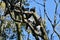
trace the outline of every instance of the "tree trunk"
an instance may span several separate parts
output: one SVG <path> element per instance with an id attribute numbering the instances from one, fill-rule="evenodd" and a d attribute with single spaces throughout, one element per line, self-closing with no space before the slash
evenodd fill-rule
<path id="1" fill-rule="evenodd" d="M 17 32 L 18 40 L 20 40 L 20 31 L 17 23 L 16 22 L 16 26 Z"/>

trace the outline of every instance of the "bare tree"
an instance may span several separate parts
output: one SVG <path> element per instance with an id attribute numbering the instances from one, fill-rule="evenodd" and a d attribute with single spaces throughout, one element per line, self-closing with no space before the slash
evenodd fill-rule
<path id="1" fill-rule="evenodd" d="M 24 3 L 27 1 L 21 0 L 17 0 L 17 2 L 14 1 L 14 0 L 10 2 L 11 1 L 2 0 L 5 2 L 6 6 L 4 13 L 5 11 L 5 13 L 3 17 L 5 17 L 9 14 L 12 19 L 15 23 L 17 31 L 18 39 L 18 40 L 22 40 L 21 32 L 20 28 L 22 27 L 20 25 L 23 23 L 27 24 L 26 25 L 26 30 L 28 30 L 28 26 L 30 28 L 32 35 L 36 38 L 34 39 L 39 40 L 39 36 L 40 37 L 44 40 L 49 40 L 46 30 L 45 26 L 46 27 L 45 23 L 46 24 L 45 22 L 45 17 L 44 20 L 43 19 L 40 15 L 40 18 L 37 17 L 36 13 L 35 8 L 30 9 L 30 12 L 28 12 L 29 8 L 24 8 L 24 5 L 29 5 Z M 60 40 L 60 35 L 56 32 L 55 28 L 60 21 L 60 20 L 57 22 L 56 23 L 57 18 L 57 14 L 58 2 L 57 4 L 56 0 L 54 0 L 54 1 L 56 5 L 54 16 L 54 23 L 52 23 L 52 21 L 47 14 L 48 14 L 46 11 L 46 0 L 43 0 L 44 4 L 41 4 L 37 2 L 34 0 L 33 0 L 34 2 L 42 6 L 43 8 L 44 6 L 44 17 L 46 16 L 49 21 L 51 24 L 54 32 L 51 34 L 51 40 L 52 40 L 52 37 L 55 32 L 59 38 Z M 2 26 L 3 20 L 4 19 L 0 18 L 1 22 L 2 22 L 0 26 Z M 32 16 L 34 20 L 33 21 L 29 20 Z M 36 28 L 39 27 L 39 29 Z M 60 2 L 60 1 L 59 0 L 59 2 Z M 1 33 L 1 32 L 0 31 L 0 33 Z"/>

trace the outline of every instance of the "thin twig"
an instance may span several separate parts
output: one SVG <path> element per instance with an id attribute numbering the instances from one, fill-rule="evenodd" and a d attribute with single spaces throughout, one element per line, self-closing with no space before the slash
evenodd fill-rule
<path id="1" fill-rule="evenodd" d="M 45 8 L 45 0 L 44 2 L 44 12 L 47 18 L 51 24 L 52 25 L 53 25 L 51 20 L 48 16 Z"/>
<path id="2" fill-rule="evenodd" d="M 57 16 L 56 18 L 57 14 L 58 2 L 57 4 L 56 0 L 54 0 L 54 1 L 56 5 L 55 9 L 54 20 L 54 25 L 56 28 L 57 23 L 56 25 Z"/>
<path id="3" fill-rule="evenodd" d="M 60 20 L 56 23 L 56 25 L 59 24 Z"/>
<path id="4" fill-rule="evenodd" d="M 35 0 L 33 0 L 34 2 L 42 6 L 45 6 L 43 4 L 39 3 Z"/>
<path id="5" fill-rule="evenodd" d="M 57 33 L 55 29 L 53 29 L 55 33 L 56 33 L 60 40 L 60 35 Z"/>
<path id="6" fill-rule="evenodd" d="M 53 33 L 51 35 L 51 40 L 52 40 L 54 32 L 53 30 Z"/>

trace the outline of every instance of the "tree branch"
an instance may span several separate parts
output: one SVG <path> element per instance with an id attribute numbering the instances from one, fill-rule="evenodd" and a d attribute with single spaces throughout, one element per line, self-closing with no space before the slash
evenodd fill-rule
<path id="1" fill-rule="evenodd" d="M 35 34 L 40 36 L 40 33 L 34 29 L 34 28 L 31 23 L 27 22 L 29 21 L 25 19 L 25 22 L 29 24 L 29 26 L 35 33 Z"/>
<path id="2" fill-rule="evenodd" d="M 55 9 L 54 20 L 54 25 L 56 28 L 57 22 L 56 24 L 57 16 L 56 18 L 57 14 L 58 2 L 57 4 L 56 0 L 54 0 L 54 1 L 56 5 Z"/>
<path id="3" fill-rule="evenodd" d="M 44 12 L 47 18 L 53 27 L 53 25 L 51 20 L 48 16 L 45 8 L 45 2 L 47 1 L 44 1 Z"/>
<path id="4" fill-rule="evenodd" d="M 60 40 L 60 35 L 57 33 L 55 29 L 53 29 L 55 33 L 56 33 Z"/>
<path id="5" fill-rule="evenodd" d="M 60 20 L 56 23 L 56 25 L 59 24 Z"/>
<path id="6" fill-rule="evenodd" d="M 34 2 L 42 6 L 45 6 L 43 4 L 36 2 L 38 1 L 33 0 Z"/>

